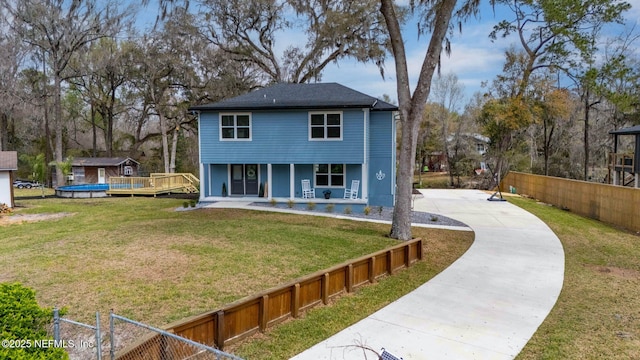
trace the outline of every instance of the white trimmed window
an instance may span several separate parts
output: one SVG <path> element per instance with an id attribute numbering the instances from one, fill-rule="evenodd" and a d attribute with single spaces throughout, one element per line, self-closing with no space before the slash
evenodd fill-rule
<path id="1" fill-rule="evenodd" d="M 344 164 L 316 164 L 314 167 L 314 171 L 315 187 L 344 187 L 345 181 L 345 170 L 346 168 Z"/>
<path id="2" fill-rule="evenodd" d="M 342 140 L 342 112 L 309 112 L 309 140 Z"/>
<path id="3" fill-rule="evenodd" d="M 251 125 L 251 116 L 249 113 L 227 114 L 220 114 L 220 140 L 224 141 L 233 140 L 241 140 L 250 141 L 252 136 Z"/>

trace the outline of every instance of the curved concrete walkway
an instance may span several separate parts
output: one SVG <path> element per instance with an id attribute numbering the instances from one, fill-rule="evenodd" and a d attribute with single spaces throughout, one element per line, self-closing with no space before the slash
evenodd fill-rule
<path id="1" fill-rule="evenodd" d="M 381 347 L 399 358 L 409 359 L 513 359 L 522 349 L 552 309 L 561 290 L 564 276 L 564 252 L 559 239 L 543 222 L 531 214 L 506 202 L 487 201 L 489 194 L 473 190 L 424 190 L 424 198 L 415 201 L 415 210 L 441 214 L 464 222 L 475 231 L 475 241 L 468 251 L 448 268 L 424 285 L 372 315 L 298 355 L 293 360 L 348 359 L 361 360 L 366 358 L 359 344 L 380 352 Z M 368 358 L 373 359 L 372 353 L 368 352 Z"/>

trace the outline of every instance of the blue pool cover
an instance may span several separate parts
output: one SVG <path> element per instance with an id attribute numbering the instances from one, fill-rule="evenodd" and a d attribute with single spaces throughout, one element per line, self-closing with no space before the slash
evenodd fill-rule
<path id="1" fill-rule="evenodd" d="M 70 191 L 104 191 L 109 190 L 109 184 L 83 184 L 81 185 L 71 185 L 63 186 L 58 188 L 59 190 Z"/>

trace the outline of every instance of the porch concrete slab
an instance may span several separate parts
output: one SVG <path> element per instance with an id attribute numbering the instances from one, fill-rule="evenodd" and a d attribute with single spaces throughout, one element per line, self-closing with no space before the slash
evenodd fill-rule
<path id="1" fill-rule="evenodd" d="M 560 293 L 564 277 L 564 253 L 559 239 L 543 222 L 531 214 L 507 202 L 487 201 L 489 194 L 474 190 L 421 190 L 425 197 L 415 201 L 414 210 L 440 214 L 467 223 L 475 232 L 475 241 L 467 252 L 447 269 L 414 291 L 359 322 L 294 357 L 298 360 L 341 359 L 364 359 L 362 345 L 379 352 L 383 348 L 395 355 L 407 359 L 513 359 L 523 348 L 552 309 Z"/>

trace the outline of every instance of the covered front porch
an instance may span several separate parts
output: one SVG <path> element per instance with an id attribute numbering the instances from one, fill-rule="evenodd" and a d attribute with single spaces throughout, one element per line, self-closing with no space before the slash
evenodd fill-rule
<path id="1" fill-rule="evenodd" d="M 367 204 L 369 195 L 369 184 L 366 164 L 203 164 L 201 170 L 201 194 L 200 201 L 207 202 L 220 201 L 285 202 L 304 203 L 313 202 L 317 204 Z M 358 180 L 357 196 L 352 199 L 344 199 L 345 192 L 351 189 L 352 180 Z M 308 180 L 312 189 L 310 196 L 303 191 L 303 180 Z M 325 192 L 330 193 L 326 199 Z"/>

